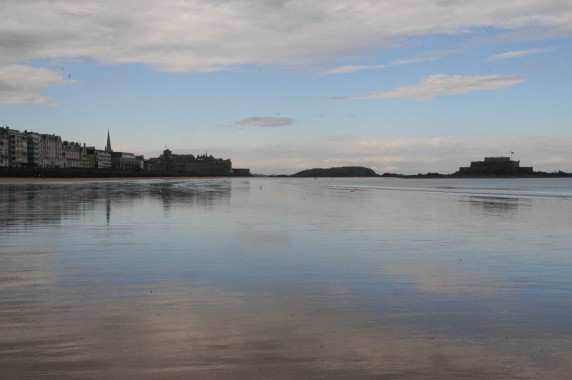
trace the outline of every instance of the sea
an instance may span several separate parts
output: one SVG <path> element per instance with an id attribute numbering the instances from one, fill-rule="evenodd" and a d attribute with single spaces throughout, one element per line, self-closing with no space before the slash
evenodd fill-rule
<path id="1" fill-rule="evenodd" d="M 569 379 L 572 372 L 572 179 L 255 178 L 257 177 L 44 182 L 0 185 L 0 379 Z"/>

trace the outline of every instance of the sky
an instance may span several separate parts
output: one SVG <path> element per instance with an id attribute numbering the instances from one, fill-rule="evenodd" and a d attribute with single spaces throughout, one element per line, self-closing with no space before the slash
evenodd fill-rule
<path id="1" fill-rule="evenodd" d="M 59 135 L 64 139 L 104 149 L 109 129 L 114 150 L 156 157 L 167 147 L 175 153 L 207 154 L 232 160 L 234 168 L 249 168 L 257 174 L 291 174 L 310 167 L 367 166 L 376 171 L 409 174 L 432 172 L 450 173 L 486 156 L 510 156 L 539 171 L 572 170 L 572 1 L 568 0 L 292 0 L 113 0 L 0 0 L 0 126 Z"/>

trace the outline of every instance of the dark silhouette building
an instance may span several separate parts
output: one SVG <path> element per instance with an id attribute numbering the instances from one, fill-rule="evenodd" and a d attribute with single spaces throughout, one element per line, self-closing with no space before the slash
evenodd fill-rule
<path id="1" fill-rule="evenodd" d="M 191 175 L 228 175 L 232 173 L 232 164 L 230 159 L 215 158 L 211 155 L 201 155 L 195 156 L 191 154 L 173 154 L 171 150 L 166 149 L 160 157 L 156 158 L 152 158 L 146 161 L 146 169 L 150 171 Z"/>
<path id="2" fill-rule="evenodd" d="M 111 147 L 110 134 L 109 130 L 108 129 L 107 142 L 104 152 L 105 151 L 107 153 L 112 153 L 113 151 Z"/>
<path id="3" fill-rule="evenodd" d="M 485 157 L 483 161 L 473 161 L 469 167 L 460 167 L 459 171 L 461 174 L 472 175 L 487 175 L 510 176 L 533 174 L 533 167 L 520 167 L 520 161 L 515 161 L 508 157 Z"/>

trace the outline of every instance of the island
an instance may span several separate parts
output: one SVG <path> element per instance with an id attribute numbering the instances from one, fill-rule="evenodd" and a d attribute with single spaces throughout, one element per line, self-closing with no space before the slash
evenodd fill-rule
<path id="1" fill-rule="evenodd" d="M 358 166 L 346 166 L 342 167 L 322 168 L 316 168 L 304 170 L 299 172 L 292 175 L 292 177 L 374 177 L 378 176 L 375 171 L 369 168 Z"/>
<path id="2" fill-rule="evenodd" d="M 572 173 L 560 171 L 555 171 L 550 173 L 541 171 L 534 171 L 532 167 L 520 167 L 520 161 L 513 160 L 509 157 L 485 157 L 483 161 L 474 161 L 467 167 L 460 167 L 459 170 L 451 174 L 445 174 L 430 172 L 423 174 L 421 173 L 413 175 L 390 173 L 377 174 L 373 169 L 360 166 L 348 166 L 325 168 L 314 168 L 301 171 L 289 176 L 279 176 L 283 177 L 375 177 L 398 178 L 561 178 L 572 177 Z"/>

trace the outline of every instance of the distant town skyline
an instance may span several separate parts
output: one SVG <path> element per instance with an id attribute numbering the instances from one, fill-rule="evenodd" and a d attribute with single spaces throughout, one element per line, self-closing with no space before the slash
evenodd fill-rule
<path id="1" fill-rule="evenodd" d="M 510 156 L 539 171 L 572 171 L 572 4 L 569 0 L 469 1 L 416 0 L 404 1 L 225 1 L 205 0 L 183 1 L 131 1 L 59 0 L 49 1 L 2 1 L 0 8 L 5 20 L 0 26 L 0 126 L 49 134 L 105 149 L 108 129 L 115 149 L 156 158 L 166 146 L 176 153 L 207 152 L 232 159 L 234 167 L 249 167 L 254 174 L 290 174 L 313 167 L 366 166 L 380 173 L 453 172 L 468 162 L 487 156 Z"/>

